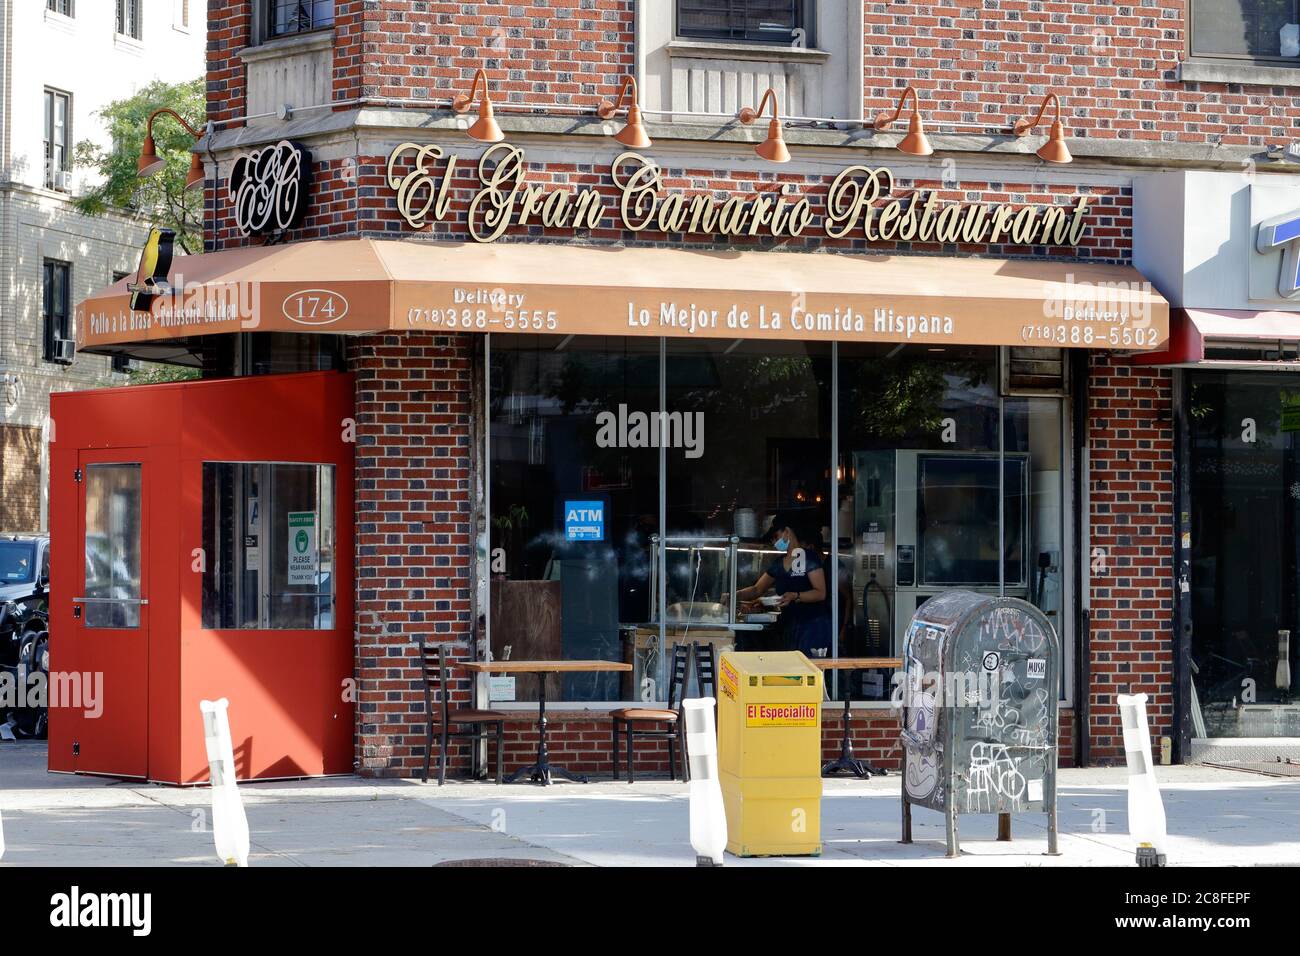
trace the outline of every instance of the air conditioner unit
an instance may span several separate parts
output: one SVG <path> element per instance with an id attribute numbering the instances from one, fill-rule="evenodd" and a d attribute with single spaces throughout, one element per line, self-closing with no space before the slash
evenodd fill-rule
<path id="1" fill-rule="evenodd" d="M 51 360 L 57 362 L 65 364 L 72 364 L 75 357 L 75 340 L 59 338 L 54 340 Z"/>
<path id="2" fill-rule="evenodd" d="M 73 176 L 70 170 L 57 169 L 51 171 L 49 178 L 50 186 L 52 189 L 63 192 L 71 192 L 73 184 Z"/>

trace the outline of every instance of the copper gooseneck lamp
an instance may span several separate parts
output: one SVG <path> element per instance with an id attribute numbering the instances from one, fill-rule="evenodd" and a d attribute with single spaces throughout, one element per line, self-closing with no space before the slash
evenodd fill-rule
<path id="1" fill-rule="evenodd" d="M 919 114 L 919 98 L 913 86 L 909 85 L 904 89 L 893 114 L 879 114 L 872 125 L 878 132 L 889 128 L 900 116 L 908 95 L 911 94 L 913 101 L 913 111 L 910 118 L 908 132 L 897 145 L 898 149 L 905 153 L 918 156 L 927 156 L 933 154 L 933 149 L 924 131 L 924 127 Z"/>
<path id="2" fill-rule="evenodd" d="M 1051 125 L 1048 140 L 1035 152 L 1039 157 L 1048 163 L 1065 164 L 1072 162 L 1072 156 L 1066 146 L 1059 99 L 1055 92 L 1049 92 L 1044 99 L 1036 116 L 1031 120 L 1024 118 L 1017 120 L 1013 128 L 1014 135 L 1018 137 L 1024 135 L 1041 121 L 1049 103 L 1055 105 L 1055 118 Z"/>
<path id="3" fill-rule="evenodd" d="M 630 102 L 627 106 L 627 124 L 612 137 L 618 142 L 630 148 L 641 149 L 651 146 L 652 142 L 644 127 L 639 106 L 637 85 L 634 77 L 630 75 L 624 78 L 615 101 L 602 100 L 595 113 L 603 120 L 611 120 L 624 105 L 624 100 L 630 92 Z"/>
<path id="4" fill-rule="evenodd" d="M 152 176 L 164 167 L 165 159 L 157 155 L 155 142 L 152 133 L 153 122 L 160 114 L 169 114 L 189 133 L 197 140 L 203 135 L 194 128 L 175 110 L 165 107 L 155 110 L 147 119 L 146 130 L 137 167 L 137 175 L 142 178 Z M 204 166 L 198 153 L 192 153 L 191 163 L 185 184 L 187 190 L 201 186 L 204 181 Z"/>
<path id="5" fill-rule="evenodd" d="M 764 94 L 756 110 L 750 107 L 743 107 L 736 116 L 739 122 L 745 125 L 749 125 L 762 116 L 770 100 L 772 106 L 772 114 L 766 139 L 755 147 L 756 154 L 763 159 L 776 163 L 787 163 L 790 159 L 790 155 L 784 142 L 775 91 L 769 87 Z"/>
<path id="6" fill-rule="evenodd" d="M 452 109 L 459 114 L 466 113 L 472 104 L 475 92 L 482 81 L 482 89 L 479 102 L 479 117 L 466 131 L 467 135 L 474 140 L 489 143 L 496 143 L 504 139 L 504 135 L 494 117 L 492 103 L 488 94 L 486 77 L 483 68 L 476 69 L 468 94 L 457 94 L 452 101 Z"/>

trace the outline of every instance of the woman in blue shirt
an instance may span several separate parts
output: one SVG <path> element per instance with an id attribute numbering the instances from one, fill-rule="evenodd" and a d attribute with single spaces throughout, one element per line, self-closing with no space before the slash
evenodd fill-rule
<path id="1" fill-rule="evenodd" d="M 773 559 L 753 586 L 737 590 L 737 601 L 754 602 L 771 588 L 781 597 L 782 619 L 788 645 L 811 657 L 826 657 L 830 651 L 832 629 L 824 559 L 821 551 L 820 534 L 812 519 L 792 514 L 775 517 L 770 533 L 776 534 L 774 547 L 783 553 Z"/>

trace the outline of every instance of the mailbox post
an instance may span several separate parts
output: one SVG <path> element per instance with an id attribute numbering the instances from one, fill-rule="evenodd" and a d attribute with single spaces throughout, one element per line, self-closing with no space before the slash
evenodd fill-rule
<path id="1" fill-rule="evenodd" d="M 999 839 L 1010 839 L 1010 814 L 1020 812 L 1046 812 L 1048 819 L 1048 854 L 1057 854 L 1056 776 L 1061 662 L 1059 643 L 1052 625 L 1038 609 L 1023 600 L 949 590 L 926 602 L 913 616 L 904 641 L 902 843 L 912 842 L 911 815 L 913 804 L 945 814 L 948 857 L 959 857 L 958 816 L 964 813 L 999 814 Z"/>

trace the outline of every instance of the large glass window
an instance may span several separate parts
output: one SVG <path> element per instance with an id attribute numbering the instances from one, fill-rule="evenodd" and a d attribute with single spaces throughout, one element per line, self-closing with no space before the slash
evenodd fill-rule
<path id="1" fill-rule="evenodd" d="M 648 623 L 651 613 L 649 561 L 650 537 L 658 532 L 658 451 L 650 446 L 647 414 L 659 411 L 659 344 L 655 340 L 556 336 L 498 336 L 491 350 L 491 553 L 490 620 L 492 654 L 499 659 L 595 658 L 624 661 L 620 623 Z M 623 700 L 636 698 L 631 682 L 615 673 L 572 674 L 547 686 L 548 699 Z M 522 674 L 515 679 L 514 700 L 537 699 L 537 677 Z"/>
<path id="2" fill-rule="evenodd" d="M 1300 736 L 1300 708 L 1294 701 L 1295 635 L 1300 627 L 1300 376 L 1277 373 L 1194 373 L 1188 373 L 1188 425 L 1190 436 L 1192 675 L 1195 737 L 1247 737 Z"/>
<path id="3" fill-rule="evenodd" d="M 331 26 L 334 20 L 334 0 L 263 0 L 266 12 L 266 36 L 276 37 L 306 32 Z"/>
<path id="4" fill-rule="evenodd" d="M 72 337 L 70 297 L 71 263 L 46 258 L 43 262 L 42 286 L 43 357 L 47 361 L 71 365 L 75 356 Z"/>
<path id="5" fill-rule="evenodd" d="M 799 32 L 809 29 L 811 0 L 677 0 L 677 34 L 682 37 L 785 44 L 791 45 L 802 39 L 807 46 L 807 36 Z"/>
<path id="6" fill-rule="evenodd" d="M 44 92 L 44 118 L 43 133 L 45 166 L 44 175 L 45 188 L 67 191 L 69 187 L 69 172 L 71 168 L 71 94 L 47 88 Z"/>
<path id="7" fill-rule="evenodd" d="M 115 29 L 117 34 L 130 37 L 137 40 L 141 39 L 142 35 L 141 8 L 141 0 L 116 0 L 116 10 Z"/>
<path id="8" fill-rule="evenodd" d="M 997 349 L 861 344 L 497 335 L 489 343 L 491 650 L 496 659 L 601 658 L 633 664 L 632 676 L 584 675 L 548 686 L 548 700 L 663 700 L 664 662 L 676 642 L 707 642 L 719 649 L 802 649 L 811 656 L 897 656 L 910 615 L 929 597 L 955 586 L 1023 598 L 1041 607 L 1061 632 L 1064 622 L 1063 400 L 999 392 Z M 829 683 L 854 699 L 888 699 L 890 674 L 879 671 L 836 673 Z M 535 700 L 537 679 L 521 676 L 496 700 Z M 791 546 L 819 575 L 791 583 Z M 773 606 L 785 592 L 807 592 L 782 607 Z M 766 573 L 770 592 L 751 591 Z"/>
<path id="9" fill-rule="evenodd" d="M 205 629 L 331 629 L 334 625 L 334 469 L 332 465 L 270 463 L 204 462 L 203 467 L 204 560 L 202 617 Z"/>
<path id="10" fill-rule="evenodd" d="M 1191 21 L 1191 51 L 1193 55 L 1279 61 L 1294 60 L 1300 56 L 1300 3 L 1295 0 L 1193 0 L 1190 5 Z"/>

